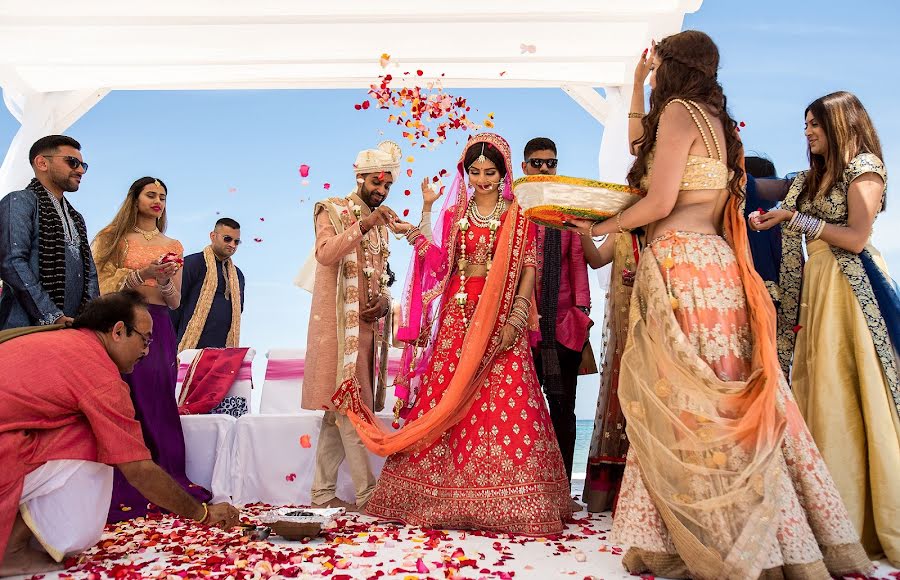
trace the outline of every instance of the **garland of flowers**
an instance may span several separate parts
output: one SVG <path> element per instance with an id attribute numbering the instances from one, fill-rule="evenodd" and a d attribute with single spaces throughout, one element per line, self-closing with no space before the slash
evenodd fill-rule
<path id="1" fill-rule="evenodd" d="M 390 254 L 385 232 L 386 228 L 376 225 L 362 236 L 361 245 L 364 258 L 366 262 L 363 271 L 367 281 L 366 288 L 367 305 L 372 298 L 383 296 L 385 293 L 389 279 L 389 275 L 384 271 L 380 277 L 378 293 L 374 296 L 371 295 L 371 284 L 369 283 L 375 271 L 372 261 L 372 256 L 380 253 L 383 259 L 383 263 L 387 263 Z M 361 218 L 361 207 L 349 199 L 347 199 L 358 222 Z M 372 242 L 370 234 L 374 230 L 376 242 Z"/>

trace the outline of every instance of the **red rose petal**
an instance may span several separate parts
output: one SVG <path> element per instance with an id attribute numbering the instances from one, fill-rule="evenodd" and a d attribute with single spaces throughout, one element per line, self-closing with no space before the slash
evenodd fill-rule
<path id="1" fill-rule="evenodd" d="M 331 184 L 329 183 L 324 183 L 323 186 L 325 190 L 329 190 L 331 186 Z"/>
<path id="2" fill-rule="evenodd" d="M 793 333 L 796 334 L 802 329 L 802 326 L 798 324 L 792 328 Z"/>
<path id="3" fill-rule="evenodd" d="M 310 437 L 308 434 L 300 435 L 299 442 L 301 446 L 302 447 L 307 449 L 311 447 L 311 442 Z"/>
<path id="4" fill-rule="evenodd" d="M 411 195 L 411 191 L 409 189 L 405 189 L 407 190 L 404 190 L 404 195 L 407 196 Z"/>
<path id="5" fill-rule="evenodd" d="M 412 177 L 413 175 L 413 171 L 410 167 L 406 172 L 408 177 Z"/>
<path id="6" fill-rule="evenodd" d="M 303 164 L 299 166 L 299 172 L 301 176 L 301 177 L 305 178 L 308 177 L 310 168 L 309 165 Z"/>
<path id="7" fill-rule="evenodd" d="M 361 104 L 362 109 L 368 109 L 370 106 L 370 102 L 367 100 Z"/>
<path id="8" fill-rule="evenodd" d="M 424 74 L 422 70 L 417 70 L 416 72 L 417 76 L 423 76 L 423 74 Z"/>
<path id="9" fill-rule="evenodd" d="M 404 209 L 402 214 L 405 218 L 406 217 L 409 215 L 410 211 L 409 209 Z"/>

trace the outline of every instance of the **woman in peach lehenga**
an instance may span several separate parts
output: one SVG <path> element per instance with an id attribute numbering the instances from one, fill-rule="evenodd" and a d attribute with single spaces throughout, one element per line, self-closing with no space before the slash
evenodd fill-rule
<path id="1" fill-rule="evenodd" d="M 647 246 L 641 256 L 633 290 L 628 341 L 621 362 L 619 397 L 625 415 L 630 448 L 613 527 L 613 540 L 628 547 L 623 563 L 630 572 L 703 579 L 812 578 L 868 573 L 873 568 L 783 378 L 776 351 L 774 309 L 764 284 L 752 267 L 741 203 L 743 152 L 717 78 L 718 50 L 706 34 L 688 30 L 662 40 L 651 55 L 651 109 L 642 122 L 645 131 L 636 144 L 637 154 L 628 182 L 647 191 L 646 197 L 612 220 L 598 224 L 574 223 L 584 234 L 603 235 L 647 224 Z"/>

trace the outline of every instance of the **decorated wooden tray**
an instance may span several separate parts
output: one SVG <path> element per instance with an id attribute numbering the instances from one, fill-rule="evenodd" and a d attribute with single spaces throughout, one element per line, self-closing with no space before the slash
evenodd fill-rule
<path id="1" fill-rule="evenodd" d="M 641 191 L 624 185 L 558 175 L 535 175 L 519 178 L 514 183 L 515 195 L 527 218 L 538 224 L 564 230 L 564 220 L 573 219 L 587 219 L 593 221 L 604 221 L 627 209 L 645 194 Z"/>

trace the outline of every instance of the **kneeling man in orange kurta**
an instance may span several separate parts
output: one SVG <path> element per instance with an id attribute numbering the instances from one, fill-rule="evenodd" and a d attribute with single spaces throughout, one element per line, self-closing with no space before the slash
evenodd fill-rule
<path id="1" fill-rule="evenodd" d="M 0 384 L 0 459 L 0 576 L 38 573 L 60 568 L 63 557 L 88 549 L 100 539 L 109 508 L 114 466 L 151 502 L 184 517 L 227 528 L 238 524 L 239 511 L 227 503 L 208 505 L 198 503 L 150 459 L 130 397 L 128 385 L 121 379 L 150 350 L 152 339 L 152 319 L 140 294 L 130 290 L 103 296 L 89 303 L 70 329 L 59 327 L 20 328 L 0 333 L 0 366 L 4 377 Z M 44 550 L 29 547 L 33 536 Z"/>

